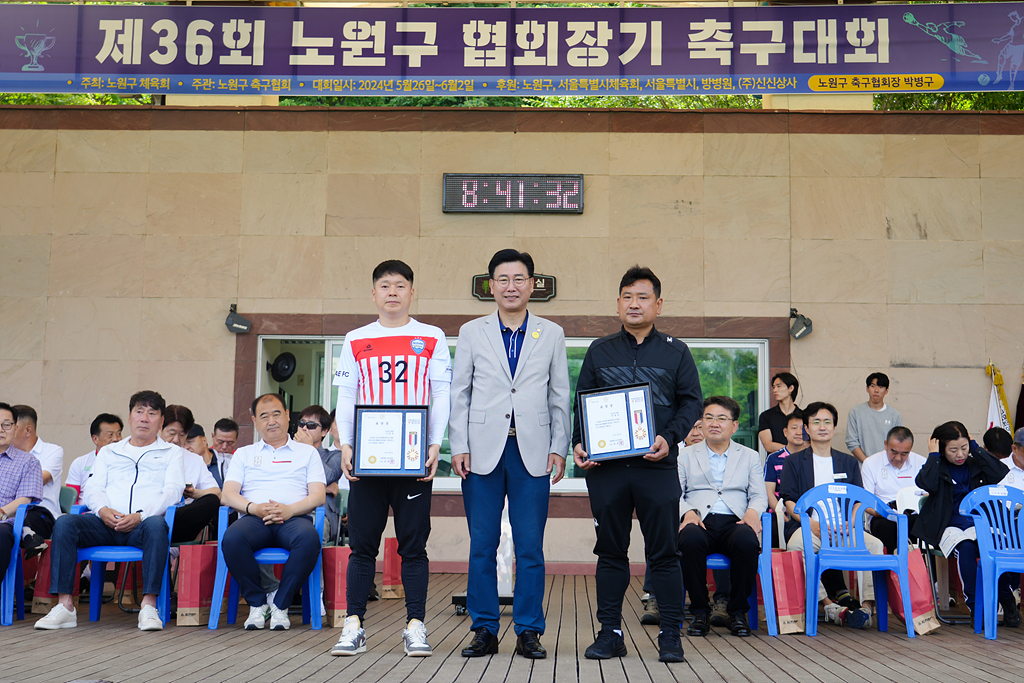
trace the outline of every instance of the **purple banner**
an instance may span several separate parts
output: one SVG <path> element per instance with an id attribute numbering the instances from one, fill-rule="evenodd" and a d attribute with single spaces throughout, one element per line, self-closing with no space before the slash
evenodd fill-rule
<path id="1" fill-rule="evenodd" d="M 184 6 L 0 5 L 0 90 L 7 92 L 60 92 L 321 95 L 634 95 L 1013 90 L 1024 53 L 1024 3 L 720 8 L 289 8 Z"/>

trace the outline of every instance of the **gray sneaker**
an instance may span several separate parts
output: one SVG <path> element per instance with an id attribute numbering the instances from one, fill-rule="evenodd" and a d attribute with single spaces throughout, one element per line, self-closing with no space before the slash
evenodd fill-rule
<path id="1" fill-rule="evenodd" d="M 342 633 L 338 641 L 331 650 L 331 655 L 336 656 L 352 656 L 366 651 L 366 640 L 365 631 L 361 626 L 359 617 L 355 616 L 350 616 L 345 619 Z"/>
<path id="2" fill-rule="evenodd" d="M 424 657 L 432 655 L 432 649 L 427 640 L 427 631 L 423 622 L 417 619 L 413 619 L 408 622 L 407 628 L 403 630 L 403 638 L 404 650 L 407 656 L 416 657 Z"/>
<path id="3" fill-rule="evenodd" d="M 660 612 L 656 596 L 651 593 L 644 607 L 644 611 L 640 620 L 641 624 L 646 625 L 660 625 Z"/>
<path id="4" fill-rule="evenodd" d="M 727 610 L 728 600 L 724 599 L 716 599 L 711 612 L 709 621 L 712 626 L 724 627 L 728 625 L 729 618 Z"/>

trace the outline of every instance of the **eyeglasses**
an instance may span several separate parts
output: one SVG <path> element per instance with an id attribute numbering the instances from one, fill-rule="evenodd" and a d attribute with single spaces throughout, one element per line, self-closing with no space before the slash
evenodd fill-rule
<path id="1" fill-rule="evenodd" d="M 324 429 L 322 425 L 318 422 L 310 421 L 300 421 L 297 428 L 309 430 L 320 429 Z"/>
<path id="2" fill-rule="evenodd" d="M 716 422 L 719 423 L 724 424 L 732 420 L 731 416 L 727 415 L 720 415 L 716 416 L 710 415 L 704 415 L 702 419 L 704 423 L 712 423 Z"/>
<path id="3" fill-rule="evenodd" d="M 525 286 L 529 278 L 521 276 L 517 276 L 511 279 L 506 276 L 502 276 L 495 279 L 496 283 L 503 288 L 507 288 L 510 284 L 514 283 L 518 287 Z"/>
<path id="4" fill-rule="evenodd" d="M 15 423 L 9 421 L 7 422 L 0 423 L 0 430 L 4 431 L 8 431 L 14 428 Z"/>
<path id="5" fill-rule="evenodd" d="M 815 427 L 823 426 L 828 427 L 833 426 L 833 421 L 830 419 L 826 419 L 822 420 L 814 419 L 809 422 L 810 426 Z"/>

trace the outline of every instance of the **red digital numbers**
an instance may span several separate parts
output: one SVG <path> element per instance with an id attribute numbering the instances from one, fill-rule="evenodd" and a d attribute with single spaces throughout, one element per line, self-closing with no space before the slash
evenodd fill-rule
<path id="1" fill-rule="evenodd" d="M 478 196 L 477 198 L 478 186 L 478 182 L 474 180 L 471 181 L 467 180 L 462 183 L 463 190 L 462 205 L 466 208 L 472 208 L 477 206 Z"/>

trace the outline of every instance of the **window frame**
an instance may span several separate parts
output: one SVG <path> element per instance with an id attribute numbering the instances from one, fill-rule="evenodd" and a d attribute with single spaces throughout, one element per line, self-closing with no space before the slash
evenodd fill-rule
<path id="1" fill-rule="evenodd" d="M 705 348 L 721 348 L 755 350 L 758 356 L 758 390 L 757 395 L 758 415 L 770 406 L 769 385 L 769 340 L 765 338 L 688 338 L 677 337 L 692 349 Z M 333 368 L 327 369 L 333 361 L 334 347 L 344 345 L 344 335 L 309 335 L 259 334 L 257 345 L 257 369 L 265 368 L 264 342 L 270 340 L 307 340 L 324 342 L 325 373 L 321 393 L 321 404 L 329 410 L 334 408 L 331 404 Z M 578 494 L 587 492 L 585 477 L 567 477 L 551 487 L 551 494 Z M 433 490 L 437 492 L 461 492 L 461 479 L 456 476 L 437 477 L 433 481 Z M 587 348 L 599 337 L 566 337 L 566 348 Z M 256 372 L 256 396 L 264 392 L 262 385 L 263 372 Z M 446 335 L 446 341 L 450 348 L 456 346 L 457 336 Z M 766 455 L 758 442 L 758 450 L 763 460 Z M 571 463 L 571 453 L 567 457 L 567 470 Z"/>

